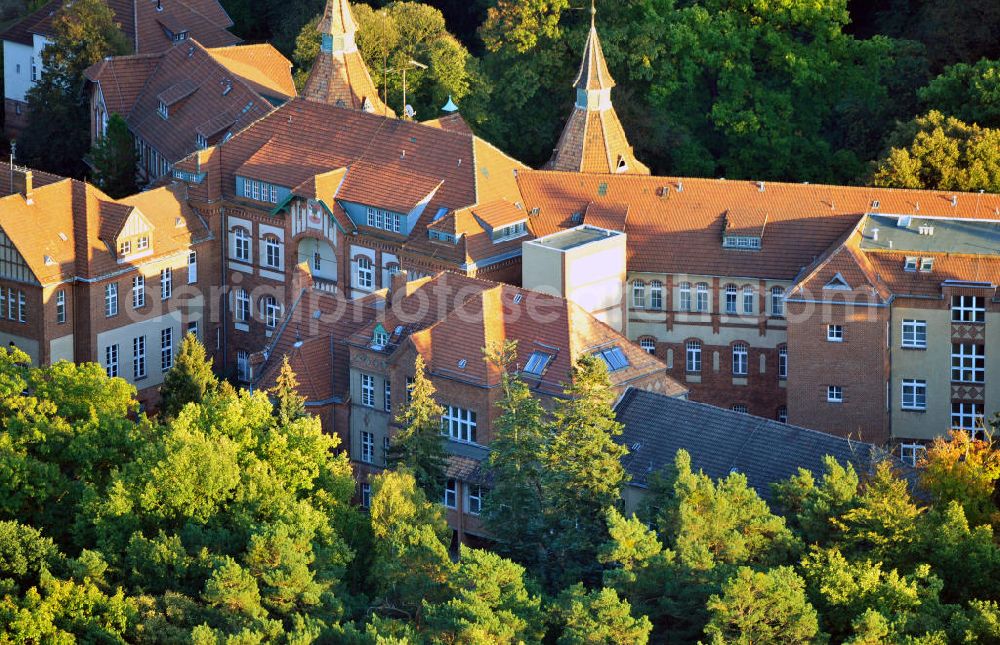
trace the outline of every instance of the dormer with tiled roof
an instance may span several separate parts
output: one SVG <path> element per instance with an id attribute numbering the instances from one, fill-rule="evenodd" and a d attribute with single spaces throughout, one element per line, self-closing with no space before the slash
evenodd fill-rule
<path id="1" fill-rule="evenodd" d="M 562 171 L 608 174 L 650 174 L 649 169 L 636 159 L 611 101 L 611 90 L 616 85 L 609 72 L 595 24 L 595 9 L 591 6 L 591 24 L 584 50 L 583 58 L 574 85 L 576 92 L 576 103 L 546 169 Z"/>
<path id="2" fill-rule="evenodd" d="M 357 27 L 347 0 L 327 0 L 324 13 L 318 27 L 321 36 L 320 51 L 314 63 L 302 93 L 305 98 L 342 107 L 393 117 L 395 113 L 385 105 L 379 94 L 357 46 L 356 39 Z"/>

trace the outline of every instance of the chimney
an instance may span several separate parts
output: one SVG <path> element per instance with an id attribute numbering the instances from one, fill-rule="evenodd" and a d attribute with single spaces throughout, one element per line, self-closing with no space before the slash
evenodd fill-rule
<path id="1" fill-rule="evenodd" d="M 407 272 L 405 270 L 401 270 L 391 274 L 390 278 L 389 293 L 386 295 L 390 302 L 395 302 L 395 294 L 399 294 L 398 299 L 409 295 L 407 291 L 407 285 L 409 280 Z"/>
<path id="2" fill-rule="evenodd" d="M 12 193 L 18 193 L 23 195 L 28 204 L 33 203 L 33 174 L 31 170 L 18 168 L 12 168 L 12 184 L 11 189 Z"/>
<path id="3" fill-rule="evenodd" d="M 878 228 L 874 228 L 871 230 L 872 234 L 872 240 L 874 241 L 878 241 L 878 236 L 879 230 Z"/>

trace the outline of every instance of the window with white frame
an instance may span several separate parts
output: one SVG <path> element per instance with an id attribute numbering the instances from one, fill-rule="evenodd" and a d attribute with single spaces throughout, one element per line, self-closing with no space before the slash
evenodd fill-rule
<path id="1" fill-rule="evenodd" d="M 107 346 L 105 349 L 105 367 L 108 377 L 115 377 L 119 376 L 119 344 L 113 344 Z"/>
<path id="2" fill-rule="evenodd" d="M 755 296 L 753 286 L 743 286 L 743 314 L 750 315 L 754 313 L 754 304 Z"/>
<path id="3" fill-rule="evenodd" d="M 827 401 L 831 403 L 843 403 L 843 387 L 841 386 L 829 385 L 831 386 L 827 386 Z"/>
<path id="4" fill-rule="evenodd" d="M 827 327 L 827 340 L 831 342 L 842 342 L 844 334 L 843 327 L 842 325 L 830 324 Z"/>
<path id="5" fill-rule="evenodd" d="M 369 207 L 368 206 L 366 224 L 371 227 L 397 233 L 401 233 L 401 218 L 400 214 L 395 213 L 380 209 Z"/>
<path id="6" fill-rule="evenodd" d="M 702 345 L 700 341 L 696 340 L 691 340 L 686 343 L 686 371 L 690 373 L 697 373 L 701 371 L 702 363 Z"/>
<path id="7" fill-rule="evenodd" d="M 266 326 L 270 329 L 276 328 L 281 314 L 281 305 L 274 296 L 266 295 L 261 300 L 261 312 Z"/>
<path id="8" fill-rule="evenodd" d="M 725 313 L 730 314 L 737 314 L 737 287 L 731 284 L 725 286 Z"/>
<path id="9" fill-rule="evenodd" d="M 951 378 L 952 382 L 969 383 L 983 383 L 985 371 L 985 349 L 984 345 L 953 343 L 952 356 L 952 374 Z"/>
<path id="10" fill-rule="evenodd" d="M 951 405 L 951 428 L 970 432 L 974 438 L 977 433 L 983 431 L 985 427 L 985 422 L 984 405 L 979 403 L 963 402 L 953 402 Z"/>
<path id="11" fill-rule="evenodd" d="M 366 509 L 370 508 L 371 504 L 371 487 L 370 483 L 366 482 L 362 482 L 360 485 L 360 490 L 361 506 Z"/>
<path id="12" fill-rule="evenodd" d="M 985 297 L 973 296 L 962 295 L 962 296 L 952 296 L 952 322 L 967 323 L 981 323 L 985 321 Z"/>
<path id="13" fill-rule="evenodd" d="M 383 439 L 383 466 L 389 466 L 389 458 L 391 446 L 391 439 L 386 435 Z"/>
<path id="14" fill-rule="evenodd" d="M 118 312 L 118 287 L 117 283 L 110 283 L 105 285 L 105 317 L 111 317 L 116 316 Z"/>
<path id="15" fill-rule="evenodd" d="M 266 267 L 277 269 L 281 267 L 281 242 L 274 236 L 268 236 L 264 238 L 264 263 Z"/>
<path id="16" fill-rule="evenodd" d="M 634 280 L 632 284 L 632 303 L 634 308 L 645 308 L 645 282 L 641 280 Z"/>
<path id="17" fill-rule="evenodd" d="M 917 266 L 918 258 L 914 256 L 906 256 L 904 262 L 904 271 L 910 272 L 914 272 L 917 270 Z"/>
<path id="18" fill-rule="evenodd" d="M 169 109 L 167 105 L 164 101 L 160 100 L 158 103 L 158 107 L 157 110 L 159 115 L 165 120 L 169 118 Z"/>
<path id="19" fill-rule="evenodd" d="M 247 230 L 241 227 L 236 227 L 233 232 L 233 247 L 234 259 L 244 262 L 251 262 L 251 257 L 250 253 L 251 241 L 250 236 Z"/>
<path id="20" fill-rule="evenodd" d="M 691 287 L 690 283 L 686 282 L 682 282 L 679 287 L 678 309 L 682 311 L 692 311 Z"/>
<path id="21" fill-rule="evenodd" d="M 161 330 L 161 370 L 164 372 L 168 371 L 173 365 L 173 345 L 172 328 L 168 327 Z"/>
<path id="22" fill-rule="evenodd" d="M 361 461 L 370 464 L 374 462 L 374 437 L 373 433 L 365 431 L 361 431 Z"/>
<path id="23" fill-rule="evenodd" d="M 149 239 L 148 235 L 140 235 L 136 240 L 136 248 L 137 252 L 141 252 L 149 248 Z"/>
<path id="24" fill-rule="evenodd" d="M 197 262 L 197 252 L 192 250 L 188 255 L 188 267 L 187 284 L 194 284 L 198 281 Z"/>
<path id="25" fill-rule="evenodd" d="M 505 240 L 519 237 L 526 234 L 527 232 L 526 222 L 520 222 L 502 227 L 493 231 L 492 240 L 497 241 Z"/>
<path id="26" fill-rule="evenodd" d="M 734 376 L 746 376 L 748 373 L 748 344 L 740 342 L 733 345 L 732 350 L 732 370 Z"/>
<path id="27" fill-rule="evenodd" d="M 650 281 L 650 308 L 654 310 L 663 310 L 663 285 L 661 281 L 657 280 Z"/>
<path id="28" fill-rule="evenodd" d="M 775 286 L 771 288 L 771 312 L 773 317 L 784 317 L 784 303 L 785 289 L 780 286 Z"/>
<path id="29" fill-rule="evenodd" d="M 375 403 L 374 398 L 374 376 L 367 374 L 361 374 L 361 404 L 366 407 L 374 407 Z"/>
<path id="30" fill-rule="evenodd" d="M 776 415 L 776 420 L 781 423 L 787 423 L 788 418 L 787 407 L 783 405 L 778 407 Z"/>
<path id="31" fill-rule="evenodd" d="M 357 287 L 365 289 L 370 289 L 374 287 L 374 271 L 372 262 L 368 257 L 362 256 L 357 258 Z"/>
<path id="32" fill-rule="evenodd" d="M 480 515 L 482 508 L 482 504 L 484 491 L 482 487 L 478 485 L 472 485 L 470 484 L 465 487 L 467 491 L 467 512 L 471 515 Z"/>
<path id="33" fill-rule="evenodd" d="M 132 302 L 133 308 L 138 309 L 145 306 L 145 287 L 144 276 L 140 275 L 133 276 L 132 285 Z"/>
<path id="34" fill-rule="evenodd" d="M 7 302 L 6 293 L 4 289 L 0 286 L 0 320 L 5 319 L 7 312 Z"/>
<path id="35" fill-rule="evenodd" d="M 387 375 L 384 381 L 384 392 L 383 407 L 384 411 L 391 412 L 392 408 L 391 397 L 391 382 Z"/>
<path id="36" fill-rule="evenodd" d="M 702 312 L 709 312 L 709 298 L 708 283 L 699 283 L 696 285 L 697 305 L 697 311 Z"/>
<path id="37" fill-rule="evenodd" d="M 187 333 L 192 333 L 195 337 L 200 339 L 199 326 L 199 321 L 191 321 L 187 323 Z"/>
<path id="38" fill-rule="evenodd" d="M 16 304 L 17 300 L 15 291 L 12 289 L 8 289 L 7 292 L 8 296 L 7 305 L 7 318 L 12 321 L 16 319 Z"/>
<path id="39" fill-rule="evenodd" d="M 166 300 L 170 299 L 172 295 L 172 269 L 168 267 L 161 270 L 161 299 Z"/>
<path id="40" fill-rule="evenodd" d="M 119 256 L 128 256 L 131 252 L 131 240 L 125 240 L 120 242 L 119 247 Z"/>
<path id="41" fill-rule="evenodd" d="M 743 414 L 749 414 L 748 406 L 744 404 L 736 404 L 731 407 L 732 411 Z"/>
<path id="42" fill-rule="evenodd" d="M 907 348 L 918 348 L 922 349 L 927 347 L 927 325 L 926 321 L 920 320 L 904 319 L 902 322 L 902 347 Z"/>
<path id="43" fill-rule="evenodd" d="M 916 466 L 927 450 L 924 445 L 917 443 L 900 443 L 900 460 L 905 463 L 911 466 Z"/>
<path id="44" fill-rule="evenodd" d="M 247 323 L 250 319 L 251 301 L 250 296 L 246 289 L 242 288 L 238 288 L 236 294 L 236 318 L 237 322 Z"/>
<path id="45" fill-rule="evenodd" d="M 19 323 L 27 323 L 27 309 L 26 296 L 24 291 L 18 290 L 17 294 L 18 300 L 18 305 L 17 318 Z"/>
<path id="46" fill-rule="evenodd" d="M 62 324 L 66 322 L 66 305 L 65 290 L 59 290 L 56 294 L 56 320 L 57 324 Z M 3 312 L 3 290 L 0 288 L 0 318 L 2 318 Z"/>
<path id="47" fill-rule="evenodd" d="M 778 379 L 787 379 L 788 373 L 788 350 L 787 345 L 778 345 Z"/>
<path id="48" fill-rule="evenodd" d="M 934 258 L 930 257 L 924 257 L 926 258 L 921 258 L 919 271 L 924 273 L 931 272 L 933 268 Z"/>
<path id="49" fill-rule="evenodd" d="M 926 410 L 926 401 L 927 387 L 926 380 L 918 379 L 902 379 L 902 388 L 901 405 L 904 410 Z"/>
<path id="50" fill-rule="evenodd" d="M 656 344 L 655 339 L 648 337 L 644 337 L 639 340 L 639 344 L 641 348 L 650 354 L 655 354 Z"/>
<path id="51" fill-rule="evenodd" d="M 534 351 L 529 358 L 522 370 L 522 373 L 537 377 L 542 375 L 545 369 L 551 360 L 552 355 L 544 352 Z"/>
<path id="52" fill-rule="evenodd" d="M 442 417 L 442 434 L 444 434 L 454 441 L 472 443 L 476 443 L 477 417 L 476 412 L 471 410 L 461 408 L 449 405 L 445 407 L 445 411 Z"/>
<path id="53" fill-rule="evenodd" d="M 446 482 L 442 500 L 444 506 L 450 509 L 457 509 L 457 483 L 455 479 L 448 479 Z"/>
<path id="54" fill-rule="evenodd" d="M 146 377 L 146 339 L 144 335 L 133 338 L 133 375 L 136 380 Z"/>
<path id="55" fill-rule="evenodd" d="M 237 350 L 237 377 L 240 382 L 250 382 L 252 375 L 249 352 L 245 350 Z"/>

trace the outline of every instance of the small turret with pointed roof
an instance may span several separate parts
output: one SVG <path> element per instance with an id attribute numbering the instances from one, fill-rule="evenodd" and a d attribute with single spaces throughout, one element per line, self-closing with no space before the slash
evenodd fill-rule
<path id="1" fill-rule="evenodd" d="M 636 159 L 612 104 L 611 91 L 616 84 L 608 69 L 596 28 L 596 9 L 591 1 L 591 23 L 580 68 L 574 83 L 577 99 L 573 110 L 546 169 L 573 172 L 631 174 L 650 174 L 649 169 Z"/>
<path id="2" fill-rule="evenodd" d="M 302 93 L 303 97 L 307 99 L 394 117 L 395 113 L 384 104 L 356 45 L 357 27 L 347 0 L 327 0 L 323 16 L 318 26 L 321 37 L 320 52 L 314 64 Z"/>

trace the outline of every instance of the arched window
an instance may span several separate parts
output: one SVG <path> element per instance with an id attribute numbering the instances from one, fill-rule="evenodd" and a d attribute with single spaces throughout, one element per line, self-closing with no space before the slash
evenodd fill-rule
<path id="1" fill-rule="evenodd" d="M 741 342 L 733 344 L 732 353 L 732 371 L 734 376 L 746 376 L 748 373 L 748 344 Z"/>
<path id="2" fill-rule="evenodd" d="M 708 288 L 708 284 L 703 282 L 696 284 L 697 298 L 697 311 L 702 312 L 709 312 Z"/>
<path id="3" fill-rule="evenodd" d="M 679 288 L 678 309 L 681 311 L 692 311 L 691 284 L 687 282 L 681 282 Z"/>
<path id="4" fill-rule="evenodd" d="M 702 346 L 700 341 L 696 340 L 691 340 L 686 343 L 686 371 L 690 373 L 697 373 L 701 371 L 702 359 Z"/>
<path id="5" fill-rule="evenodd" d="M 374 287 L 374 273 L 372 261 L 368 257 L 360 256 L 357 260 L 357 285 L 359 288 L 370 289 Z"/>
<path id="6" fill-rule="evenodd" d="M 244 262 L 250 262 L 250 244 L 251 242 L 249 233 L 244 227 L 236 227 L 233 232 L 233 255 L 234 259 Z"/>
<path id="7" fill-rule="evenodd" d="M 783 344 L 778 346 L 778 379 L 786 379 L 788 371 L 788 346 Z"/>
<path id="8" fill-rule="evenodd" d="M 276 236 L 272 235 L 264 236 L 264 265 L 269 268 L 277 269 L 281 268 L 281 243 Z"/>
<path id="9" fill-rule="evenodd" d="M 663 310 L 663 286 L 662 282 L 658 280 L 655 280 L 650 282 L 650 308 L 656 310 Z"/>
<path id="10" fill-rule="evenodd" d="M 632 303 L 634 308 L 645 308 L 645 282 L 640 280 L 635 280 L 632 284 Z"/>
<path id="11" fill-rule="evenodd" d="M 743 314 L 748 315 L 752 315 L 754 312 L 754 287 L 747 285 L 743 287 Z"/>
<path id="12" fill-rule="evenodd" d="M 656 341 L 654 338 L 646 336 L 639 339 L 639 343 L 640 347 L 650 354 L 655 354 L 656 345 Z"/>
<path id="13" fill-rule="evenodd" d="M 267 295 L 261 299 L 261 314 L 267 327 L 273 329 L 276 327 L 281 315 L 281 308 L 280 304 L 274 296 Z"/>
<path id="14" fill-rule="evenodd" d="M 725 301 L 724 310 L 726 314 L 737 314 L 737 286 L 730 284 L 725 286 Z"/>

